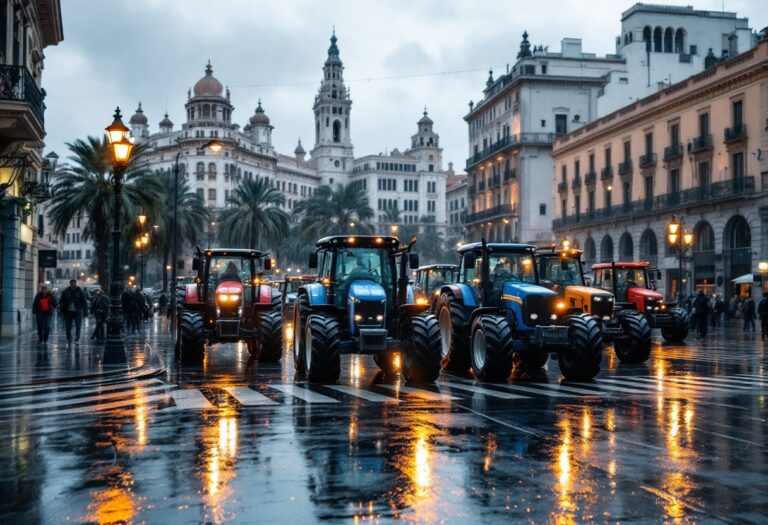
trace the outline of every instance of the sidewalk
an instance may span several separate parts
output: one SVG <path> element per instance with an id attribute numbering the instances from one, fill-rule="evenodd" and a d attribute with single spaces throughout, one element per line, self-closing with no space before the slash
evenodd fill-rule
<path id="1" fill-rule="evenodd" d="M 0 339 L 0 388 L 14 386 L 73 381 L 100 377 L 131 378 L 144 377 L 160 373 L 163 369 L 162 364 L 149 343 L 149 330 L 153 330 L 160 321 L 155 318 L 145 323 L 142 333 L 126 335 L 127 365 L 102 365 L 102 358 L 105 344 L 98 344 L 90 339 L 94 326 L 91 318 L 83 323 L 80 345 L 68 346 L 64 330 L 63 322 L 54 323 L 48 345 L 39 345 L 36 330 L 28 330 L 16 337 Z"/>

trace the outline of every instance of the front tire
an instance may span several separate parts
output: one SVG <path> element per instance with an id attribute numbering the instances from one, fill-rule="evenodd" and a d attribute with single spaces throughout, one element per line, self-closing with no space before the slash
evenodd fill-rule
<path id="1" fill-rule="evenodd" d="M 472 372 L 479 381 L 505 381 L 510 374 L 512 369 L 513 343 L 511 330 L 506 320 L 502 316 L 480 315 L 473 321 L 470 351 Z"/>
<path id="2" fill-rule="evenodd" d="M 402 354 L 402 373 L 408 383 L 430 383 L 435 381 L 439 376 L 441 368 L 441 340 L 439 323 L 433 315 L 428 314 L 409 317 L 404 319 L 402 333 L 406 336 L 409 343 L 408 349 Z"/>
<path id="3" fill-rule="evenodd" d="M 203 314 L 195 312 L 182 312 L 180 323 L 180 349 L 179 347 L 180 359 L 184 362 L 202 362 L 205 353 L 203 327 L 204 323 Z"/>
<path id="4" fill-rule="evenodd" d="M 340 375 L 340 324 L 336 318 L 329 316 L 314 314 L 307 319 L 304 337 L 304 367 L 309 381 L 315 383 L 335 383 Z"/>
<path id="5" fill-rule="evenodd" d="M 441 295 L 436 308 L 441 340 L 441 367 L 449 371 L 466 372 L 470 365 L 469 350 L 469 321 L 467 313 L 462 304 L 452 293 L 448 292 Z"/>
<path id="6" fill-rule="evenodd" d="M 679 308 L 674 308 L 669 310 L 669 315 L 673 317 L 675 324 L 673 327 L 665 327 L 661 328 L 661 332 L 662 336 L 666 342 L 675 343 L 681 343 L 687 338 L 689 330 L 689 324 L 683 311 Z"/>
<path id="7" fill-rule="evenodd" d="M 649 359 L 651 350 L 651 331 L 650 326 L 647 320 L 642 314 L 632 312 L 619 315 L 619 321 L 624 331 L 624 335 L 615 339 L 613 343 L 615 353 L 620 362 L 625 363 L 643 363 Z"/>
<path id="8" fill-rule="evenodd" d="M 602 356 L 602 341 L 600 329 L 598 323 L 593 319 L 584 315 L 574 315 L 569 320 L 569 335 L 572 343 L 571 348 L 558 353 L 558 360 L 561 371 L 566 380 L 581 380 L 592 379 L 599 373 Z"/>
<path id="9" fill-rule="evenodd" d="M 259 327 L 260 349 L 258 357 L 260 362 L 271 363 L 279 361 L 282 355 L 283 343 L 283 321 L 279 311 L 266 312 L 259 315 Z"/>

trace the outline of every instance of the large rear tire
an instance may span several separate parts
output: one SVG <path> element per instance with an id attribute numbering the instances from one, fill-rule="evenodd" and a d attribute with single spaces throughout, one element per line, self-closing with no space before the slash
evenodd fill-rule
<path id="1" fill-rule="evenodd" d="M 304 334 L 304 367 L 309 381 L 315 383 L 335 383 L 340 375 L 340 325 L 337 318 L 320 314 L 312 314 L 307 320 Z"/>
<path id="2" fill-rule="evenodd" d="M 294 305 L 293 326 L 293 340 L 292 344 L 293 352 L 294 366 L 297 372 L 301 373 L 305 373 L 304 362 L 305 364 L 304 349 L 304 345 L 302 341 L 306 328 L 306 323 L 309 312 L 309 300 L 306 294 L 299 294 Z"/>
<path id="3" fill-rule="evenodd" d="M 282 355 L 283 345 L 283 321 L 279 311 L 271 311 L 273 312 L 261 313 L 259 317 L 259 328 L 260 348 L 258 358 L 260 362 L 271 363 L 279 361 Z"/>
<path id="4" fill-rule="evenodd" d="M 205 351 L 203 329 L 204 321 L 202 313 L 192 312 L 182 312 L 180 322 L 180 349 L 179 347 L 180 359 L 184 362 L 201 362 L 204 357 Z"/>
<path id="5" fill-rule="evenodd" d="M 570 349 L 560 351 L 557 356 L 562 375 L 568 380 L 581 380 L 592 379 L 599 373 L 602 356 L 602 341 L 600 329 L 598 323 L 593 319 L 584 315 L 573 315 L 569 320 L 569 335 L 572 343 Z"/>
<path id="6" fill-rule="evenodd" d="M 408 383 L 427 383 L 434 382 L 439 376 L 441 368 L 441 340 L 439 323 L 432 314 L 408 317 L 403 320 L 402 335 L 408 342 L 408 347 L 402 355 L 402 373 Z"/>
<path id="7" fill-rule="evenodd" d="M 624 335 L 613 340 L 615 354 L 621 363 L 643 363 L 649 359 L 651 350 L 651 331 L 650 326 L 647 320 L 642 314 L 634 312 L 626 312 L 619 315 L 618 320 L 624 331 Z"/>
<path id="8" fill-rule="evenodd" d="M 674 326 L 661 328 L 661 332 L 662 336 L 666 342 L 675 343 L 681 343 L 687 338 L 689 330 L 689 323 L 687 317 L 681 308 L 671 308 L 669 314 L 674 320 Z"/>
<path id="9" fill-rule="evenodd" d="M 441 367 L 449 371 L 466 372 L 470 366 L 469 349 L 469 317 L 462 303 L 451 292 L 441 294 L 436 308 L 441 340 Z"/>
<path id="10" fill-rule="evenodd" d="M 493 381 L 497 382 L 504 381 L 508 378 L 512 370 L 513 342 L 511 330 L 506 320 L 502 316 L 488 315 L 479 315 L 472 324 L 470 352 L 472 372 L 479 381 Z"/>

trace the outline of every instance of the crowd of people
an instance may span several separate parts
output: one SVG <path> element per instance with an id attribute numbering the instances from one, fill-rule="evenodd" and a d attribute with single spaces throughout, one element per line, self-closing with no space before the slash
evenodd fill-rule
<path id="1" fill-rule="evenodd" d="M 768 339 L 768 294 L 764 294 L 758 305 L 751 296 L 732 296 L 728 302 L 718 294 L 707 295 L 702 289 L 695 294 L 691 294 L 684 303 L 689 316 L 691 324 L 690 328 L 696 332 L 699 338 L 706 338 L 709 327 L 715 328 L 725 326 L 727 322 L 734 319 L 742 321 L 742 331 L 746 333 L 756 333 L 756 320 L 760 320 L 762 339 Z"/>

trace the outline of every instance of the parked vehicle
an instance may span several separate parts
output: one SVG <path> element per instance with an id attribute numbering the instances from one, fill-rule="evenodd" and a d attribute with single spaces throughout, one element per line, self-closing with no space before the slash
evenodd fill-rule
<path id="1" fill-rule="evenodd" d="M 280 293 L 282 315 L 284 322 L 289 321 L 293 319 L 293 309 L 299 288 L 304 284 L 308 284 L 314 282 L 318 279 L 316 275 L 305 275 L 301 276 L 290 276 L 278 282 L 278 289 Z"/>
<path id="2" fill-rule="evenodd" d="M 261 271 L 271 269 L 271 262 L 266 253 L 257 250 L 241 249 L 210 249 L 203 252 L 198 251 L 193 261 L 193 268 L 197 273 L 195 283 L 185 285 L 182 289 L 184 300 L 180 307 L 176 351 L 177 358 L 201 361 L 207 344 L 245 341 L 250 355 L 264 362 L 274 362 L 280 359 L 282 352 L 282 322 L 277 291 L 263 284 Z"/>
<path id="3" fill-rule="evenodd" d="M 686 311 L 674 304 L 664 302 L 662 294 L 658 293 L 649 279 L 650 262 L 609 262 L 593 265 L 592 269 L 595 275 L 595 286 L 611 291 L 615 295 L 617 307 L 624 310 L 634 310 L 644 315 L 652 328 L 660 328 L 662 336 L 666 341 L 677 343 L 684 341 L 688 335 L 689 323 Z M 660 277 L 660 272 L 655 271 L 655 278 Z"/>
<path id="4" fill-rule="evenodd" d="M 620 362 L 637 363 L 645 362 L 649 358 L 651 350 L 651 328 L 645 317 L 635 310 L 615 308 L 615 299 L 613 294 L 605 289 L 586 286 L 581 257 L 582 251 L 573 248 L 559 249 L 553 246 L 549 248 L 540 248 L 535 251 L 541 284 L 553 290 L 564 300 L 567 311 L 575 313 L 583 313 L 593 317 L 600 327 L 604 343 L 613 342 L 614 351 Z"/>
<path id="5" fill-rule="evenodd" d="M 318 240 L 309 260 L 309 268 L 318 269 L 318 282 L 303 285 L 299 288 L 294 311 L 294 328 L 293 351 L 297 370 L 313 382 L 334 382 L 339 378 L 341 354 L 371 354 L 379 367 L 387 373 L 397 372 L 395 353 L 400 355 L 402 375 L 410 382 L 432 382 L 438 377 L 440 370 L 440 338 L 437 320 L 429 312 L 429 303 L 424 299 L 416 300 L 408 279 L 408 268 L 418 268 L 418 256 L 411 252 L 413 242 L 404 247 L 397 238 L 385 236 L 332 236 Z"/>
<path id="6" fill-rule="evenodd" d="M 416 271 L 415 283 L 414 287 L 416 295 L 425 297 L 429 302 L 433 309 L 436 304 L 441 290 L 444 285 L 454 283 L 457 277 L 458 265 L 452 264 L 433 264 L 419 267 Z"/>
<path id="7" fill-rule="evenodd" d="M 527 244 L 488 243 L 484 242 L 465 245 L 458 249 L 461 257 L 457 283 L 442 287 L 437 306 L 437 312 L 442 340 L 442 364 L 446 370 L 465 371 L 470 367 L 478 380 L 503 381 L 508 377 L 513 367 L 528 371 L 539 369 L 546 363 L 550 352 L 557 353 L 560 369 L 566 379 L 590 379 L 599 372 L 602 353 L 601 330 L 593 317 L 569 310 L 555 292 L 541 285 L 535 261 L 535 247 Z"/>

